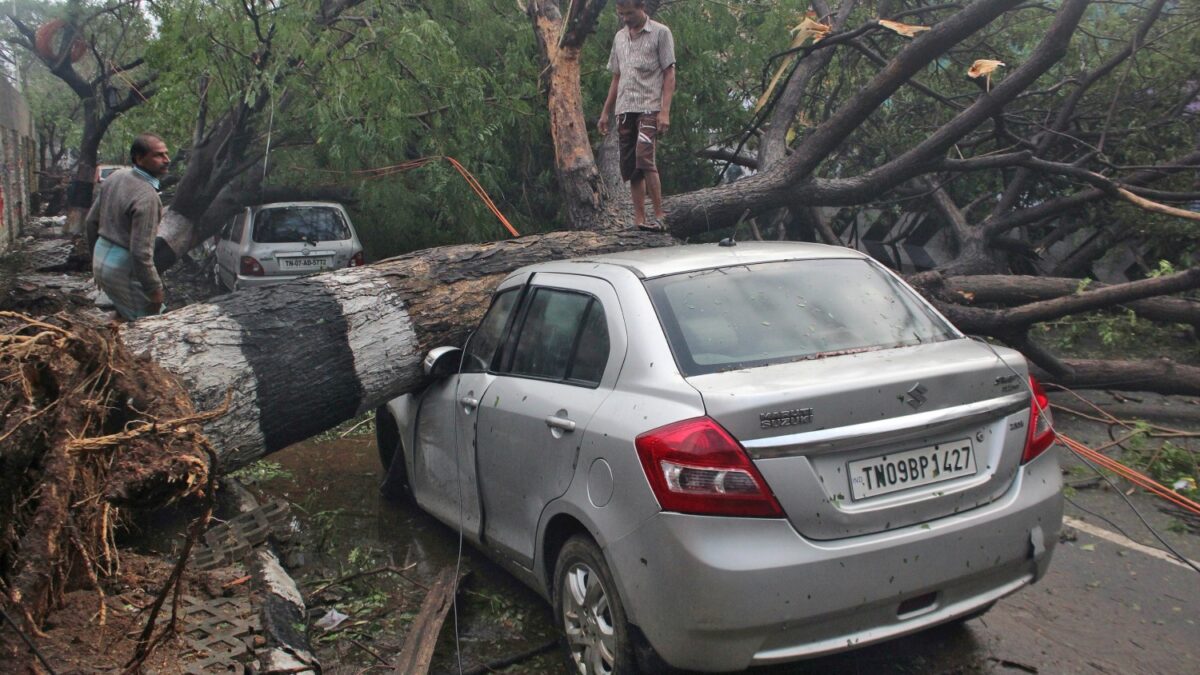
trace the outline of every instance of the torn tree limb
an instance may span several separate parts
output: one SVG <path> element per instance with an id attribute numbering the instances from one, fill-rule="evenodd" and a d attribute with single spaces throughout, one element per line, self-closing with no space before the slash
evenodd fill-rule
<path id="1" fill-rule="evenodd" d="M 1193 268 L 1176 274 L 1104 287 L 1011 308 L 994 310 L 960 305 L 947 301 L 944 292 L 935 301 L 943 312 L 962 330 L 969 333 L 996 334 L 1014 334 L 1035 323 L 1059 318 L 1081 312 L 1105 308 L 1151 297 L 1190 290 L 1200 287 L 1200 268 Z M 913 275 L 911 282 L 932 295 L 938 296 L 939 274 Z"/>
<path id="2" fill-rule="evenodd" d="M 442 626 L 451 606 L 458 587 L 456 580 L 457 570 L 451 565 L 441 571 L 433 582 L 423 602 L 419 613 L 410 626 L 398 662 L 392 672 L 404 675 L 422 675 L 429 672 L 435 646 Z"/>
<path id="3" fill-rule="evenodd" d="M 1084 290 L 1104 288 L 1109 284 L 1087 283 L 1082 279 L 1012 275 L 945 276 L 942 282 L 948 299 L 955 302 L 972 305 L 989 304 L 1013 306 L 1075 294 Z M 1120 303 L 1145 318 L 1164 322 L 1189 324 L 1200 327 L 1200 301 L 1177 297 L 1154 297 Z"/>

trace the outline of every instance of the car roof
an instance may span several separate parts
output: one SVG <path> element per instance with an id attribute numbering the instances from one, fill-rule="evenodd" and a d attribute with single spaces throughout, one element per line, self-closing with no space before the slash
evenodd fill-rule
<path id="1" fill-rule="evenodd" d="M 686 272 L 730 266 L 803 259 L 863 259 L 868 257 L 853 249 L 809 243 L 793 242 L 747 242 L 729 246 L 714 244 L 696 244 L 634 250 L 576 258 L 565 261 L 546 263 L 531 266 L 523 271 L 571 271 L 568 266 L 577 264 L 610 265 L 628 270 L 640 278 L 647 279 Z"/>
<path id="2" fill-rule="evenodd" d="M 274 202 L 257 205 L 249 207 L 255 212 L 269 208 L 292 207 L 316 207 L 320 206 L 344 209 L 343 205 L 337 202 L 331 201 L 286 201 L 284 202 Z"/>

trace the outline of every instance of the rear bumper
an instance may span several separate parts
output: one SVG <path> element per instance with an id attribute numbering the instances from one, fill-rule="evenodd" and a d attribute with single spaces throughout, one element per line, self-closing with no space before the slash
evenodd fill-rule
<path id="1" fill-rule="evenodd" d="M 254 288 L 282 283 L 294 280 L 307 275 L 283 275 L 261 276 L 244 276 L 240 274 L 236 276 L 235 284 L 237 289 Z"/>
<path id="2" fill-rule="evenodd" d="M 878 534 L 835 541 L 813 541 L 803 538 L 784 520 L 721 518 L 659 513 L 625 538 L 609 543 L 607 553 L 631 622 L 637 624 L 660 655 L 675 667 L 716 672 L 819 656 L 907 634 L 972 613 L 1040 578 L 1046 570 L 1061 527 L 1062 505 L 1057 454 L 1049 451 L 1022 469 L 1007 494 L 990 505 L 930 523 Z"/>

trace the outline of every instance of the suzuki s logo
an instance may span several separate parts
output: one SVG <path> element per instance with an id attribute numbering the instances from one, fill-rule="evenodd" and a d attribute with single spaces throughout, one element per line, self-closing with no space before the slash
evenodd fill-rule
<path id="1" fill-rule="evenodd" d="M 908 405 L 915 409 L 919 409 L 927 400 L 927 389 L 919 383 L 918 383 L 906 392 L 903 398 Z"/>

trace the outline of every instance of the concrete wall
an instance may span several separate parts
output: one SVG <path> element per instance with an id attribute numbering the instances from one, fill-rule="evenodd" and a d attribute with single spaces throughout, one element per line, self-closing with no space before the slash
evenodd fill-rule
<path id="1" fill-rule="evenodd" d="M 25 221 L 30 215 L 31 194 L 35 165 L 36 144 L 30 112 L 21 95 L 5 79 L 0 79 L 0 252 L 8 250 L 22 231 Z"/>

